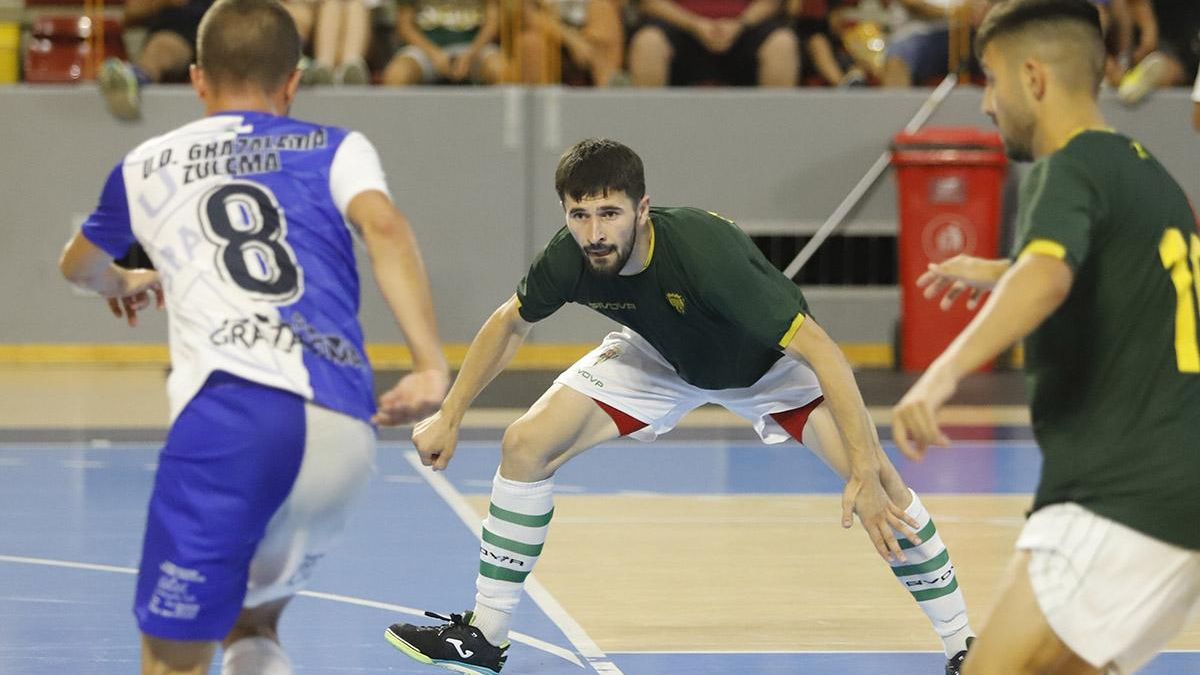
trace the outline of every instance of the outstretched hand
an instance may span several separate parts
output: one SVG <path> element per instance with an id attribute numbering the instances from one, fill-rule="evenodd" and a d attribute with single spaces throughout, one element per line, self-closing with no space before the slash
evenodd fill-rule
<path id="1" fill-rule="evenodd" d="M 449 375 L 442 369 L 430 369 L 412 372 L 406 375 L 392 388 L 380 396 L 377 414 L 371 419 L 374 424 L 384 426 L 392 426 L 410 423 L 423 419 L 437 411 L 446 395 L 449 385 Z"/>
<path id="2" fill-rule="evenodd" d="M 854 513 L 859 519 L 880 556 L 889 563 L 907 560 L 895 534 L 898 530 L 906 539 L 916 544 L 921 542 L 915 531 L 917 522 L 890 499 L 877 477 L 865 481 L 852 475 L 842 494 L 842 526 L 847 529 L 852 528 Z"/>
<path id="3" fill-rule="evenodd" d="M 924 297 L 931 300 L 939 295 L 943 295 L 939 305 L 942 310 L 949 310 L 960 295 L 969 291 L 966 307 L 970 310 L 976 309 L 982 299 L 997 283 L 1008 267 L 1008 261 L 987 259 L 960 254 L 940 263 L 930 263 L 927 270 L 917 280 L 917 286 L 924 289 Z"/>
<path id="4" fill-rule="evenodd" d="M 138 313 L 148 308 L 152 302 L 151 295 L 153 293 L 153 302 L 156 308 L 162 310 L 165 306 L 165 298 L 158 273 L 154 270 L 142 269 L 122 270 L 121 274 L 123 287 L 120 295 L 107 298 L 107 303 L 112 314 L 119 319 L 124 318 L 130 327 L 136 327 Z"/>
<path id="5" fill-rule="evenodd" d="M 894 442 L 906 457 L 916 460 L 922 459 L 930 446 L 948 446 L 951 442 L 940 428 L 936 420 L 936 413 L 955 392 L 958 383 L 941 369 L 934 367 L 925 372 L 892 410 L 892 433 Z"/>

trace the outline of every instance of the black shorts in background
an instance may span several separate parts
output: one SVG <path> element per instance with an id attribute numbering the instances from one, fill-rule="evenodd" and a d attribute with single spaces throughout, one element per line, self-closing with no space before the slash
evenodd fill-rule
<path id="1" fill-rule="evenodd" d="M 171 6 L 164 9 L 149 19 L 146 24 L 147 36 L 162 31 L 174 33 L 183 38 L 195 50 L 199 24 L 204 14 L 212 4 L 212 0 L 190 0 L 187 4 L 180 6 Z"/>
<path id="2" fill-rule="evenodd" d="M 758 84 L 758 65 L 757 52 L 771 33 L 778 29 L 788 27 L 787 21 L 781 18 L 774 18 L 744 29 L 729 50 L 722 54 L 715 54 L 709 51 L 690 33 L 665 22 L 653 20 L 646 22 L 643 26 L 655 26 L 663 31 L 673 48 L 674 56 L 670 71 L 670 83 L 674 86 L 685 86 L 700 83 L 721 83 L 739 86 L 752 86 Z"/>

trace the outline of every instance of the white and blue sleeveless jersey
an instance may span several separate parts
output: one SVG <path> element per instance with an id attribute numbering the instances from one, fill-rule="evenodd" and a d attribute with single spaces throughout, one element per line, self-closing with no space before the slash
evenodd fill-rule
<path id="1" fill-rule="evenodd" d="M 237 112 L 206 117 L 148 141 L 129 153 L 109 176 L 97 208 L 82 226 L 83 236 L 115 258 L 124 256 L 135 240 L 142 244 L 161 276 L 167 303 L 172 371 L 168 384 L 172 421 L 216 369 L 259 383 L 293 392 L 317 404 L 367 421 L 375 411 L 371 371 L 358 318 L 359 290 L 352 235 L 344 214 L 353 196 L 368 190 L 388 191 L 378 157 L 367 139 L 357 132 L 256 112 Z"/>

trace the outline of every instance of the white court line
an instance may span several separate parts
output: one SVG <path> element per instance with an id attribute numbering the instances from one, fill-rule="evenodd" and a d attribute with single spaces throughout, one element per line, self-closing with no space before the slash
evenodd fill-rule
<path id="1" fill-rule="evenodd" d="M 99 440 L 93 441 L 0 442 L 0 450 L 94 450 L 107 451 L 161 449 L 164 442 L 129 442 Z M 764 445 L 751 438 L 744 441 L 712 440 L 672 440 L 665 438 L 655 443 L 656 447 L 711 448 L 757 451 Z M 982 449 L 1000 447 L 1008 449 L 1033 449 L 1038 447 L 1033 439 L 989 440 L 970 440 L 952 441 L 952 449 Z M 499 444 L 499 439 L 492 441 L 479 440 L 459 441 L 457 447 L 474 449 L 479 448 L 495 449 Z M 389 440 L 378 442 L 379 449 L 412 449 L 412 443 L 400 441 Z M 632 440 L 625 440 L 600 444 L 606 447 L 643 447 L 644 443 Z M 885 445 L 894 446 L 892 442 L 884 440 Z"/>
<path id="2" fill-rule="evenodd" d="M 656 450 L 666 447 L 739 450 L 740 451 L 759 451 L 766 445 L 752 438 L 741 440 L 717 440 L 691 439 L 671 440 L 668 436 L 654 442 Z M 945 449 L 954 450 L 982 449 L 1001 447 L 1008 449 L 1034 449 L 1038 447 L 1034 439 L 979 439 L 954 441 L 952 438 L 952 447 Z M 496 449 L 500 442 L 498 437 L 496 441 L 484 440 L 467 440 L 456 443 L 459 448 L 481 448 Z M 601 444 L 595 447 L 641 448 L 645 446 L 644 442 L 631 439 L 619 439 Z M 380 442 L 380 447 L 410 448 L 412 444 L 396 441 Z M 884 439 L 884 444 L 894 447 L 894 443 Z M 792 447 L 804 447 L 793 443 Z M 786 448 L 788 444 L 778 444 Z"/>
<path id="3" fill-rule="evenodd" d="M 534 575 L 530 574 L 526 579 L 525 590 L 537 605 L 566 636 L 579 653 L 587 659 L 589 665 L 595 672 L 610 675 L 624 675 L 621 671 L 607 656 Z M 410 450 L 403 455 L 417 472 L 426 479 L 434 490 L 454 511 L 476 538 L 480 536 L 480 519 L 465 499 L 441 473 L 437 473 L 422 465 L 418 453 Z"/>
<path id="4" fill-rule="evenodd" d="M 636 516 L 622 517 L 582 517 L 556 516 L 553 522 L 583 525 L 611 525 L 618 524 L 641 525 L 693 525 L 697 526 L 720 525 L 810 525 L 832 524 L 840 522 L 840 513 L 835 513 L 831 516 L 769 517 L 709 517 L 701 515 L 693 517 L 640 517 Z M 942 515 L 937 519 L 938 523 L 974 524 L 991 525 L 1005 527 L 1021 527 L 1027 522 L 1025 518 L 1013 517 L 1009 518 L 1001 517 L 988 518 L 960 517 Z"/>
<path id="5" fill-rule="evenodd" d="M 945 654 L 940 650 L 763 650 L 759 651 L 751 650 L 701 650 L 689 651 L 667 650 L 619 650 L 608 652 L 613 655 L 826 655 L 849 654 L 855 655 L 892 654 Z M 1200 649 L 1173 649 L 1157 652 L 1161 654 L 1200 654 Z"/>
<path id="6" fill-rule="evenodd" d="M 14 442 L 10 441 L 0 442 L 0 450 L 89 450 L 104 451 L 157 450 L 163 448 L 163 442 L 116 442 L 100 439 L 95 441 L 56 441 L 34 442 Z"/>
<path id="7" fill-rule="evenodd" d="M 133 575 L 138 574 L 135 568 L 40 558 L 0 555 L 0 563 L 22 564 Z M 424 611 L 398 605 L 349 596 L 313 591 L 301 591 L 297 595 L 323 600 L 406 614 L 424 618 Z M 512 641 L 521 643 L 545 652 L 582 667 L 582 663 L 576 655 L 569 650 L 522 633 L 514 632 L 509 635 Z"/>
<path id="8" fill-rule="evenodd" d="M 751 650 L 705 650 L 689 651 L 667 650 L 621 650 L 609 653 L 627 655 L 784 655 L 805 655 L 814 654 L 818 655 L 833 654 L 894 654 L 903 653 L 926 654 L 944 654 L 942 650 L 913 650 L 909 651 L 885 650 L 766 650 L 759 651 Z"/>

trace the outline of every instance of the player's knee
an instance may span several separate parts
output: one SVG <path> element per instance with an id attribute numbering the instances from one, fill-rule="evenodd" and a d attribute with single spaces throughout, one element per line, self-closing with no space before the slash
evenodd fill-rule
<path id="1" fill-rule="evenodd" d="M 523 419 L 519 419 L 508 427 L 503 436 L 501 445 L 502 461 L 501 471 L 505 477 L 515 480 L 533 480 L 530 476 L 543 474 L 551 455 L 544 438 L 531 423 Z"/>

